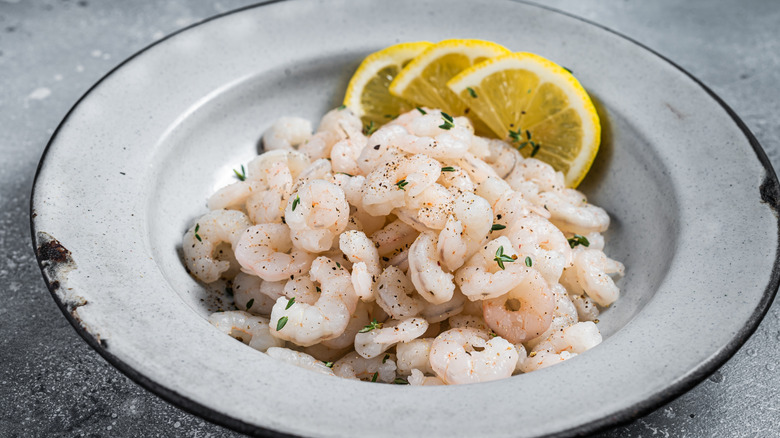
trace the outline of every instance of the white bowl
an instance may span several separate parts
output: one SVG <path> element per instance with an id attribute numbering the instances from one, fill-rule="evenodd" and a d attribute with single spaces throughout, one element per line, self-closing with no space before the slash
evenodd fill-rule
<path id="1" fill-rule="evenodd" d="M 45 279 L 69 321 L 101 355 L 140 384 L 181 407 L 238 430 L 255 434 L 270 432 L 310 436 L 526 436 L 584 433 L 641 415 L 690 388 L 728 359 L 755 329 L 777 290 L 778 181 L 760 146 L 737 116 L 700 82 L 655 53 L 603 28 L 535 5 L 498 1 L 415 2 L 301 0 L 251 7 L 211 19 L 162 40 L 129 59 L 95 85 L 68 114 L 52 138 L 39 167 L 32 200 L 33 240 Z M 599 317 L 605 341 L 595 349 L 554 367 L 492 383 L 430 388 L 372 384 L 325 377 L 272 359 L 218 332 L 204 318 L 220 304 L 219 298 L 187 275 L 179 253 L 182 234 L 205 209 L 207 195 L 231 181 L 232 169 L 254 157 L 261 133 L 277 116 L 294 115 L 315 119 L 339 104 L 349 78 L 364 55 L 399 41 L 438 40 L 457 37 L 493 40 L 513 50 L 536 52 L 572 69 L 597 102 L 604 126 L 603 146 L 592 171 L 581 188 L 614 218 L 608 237 L 608 253 L 628 266 L 620 300 Z"/>

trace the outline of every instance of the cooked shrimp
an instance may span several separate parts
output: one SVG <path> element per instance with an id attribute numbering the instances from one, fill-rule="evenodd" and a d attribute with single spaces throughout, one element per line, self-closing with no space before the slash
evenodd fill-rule
<path id="1" fill-rule="evenodd" d="M 392 383 L 396 377 L 396 363 L 394 354 L 381 355 L 368 359 L 352 351 L 334 363 L 333 368 L 333 372 L 339 377 L 358 380 L 356 379 L 375 381 L 387 383 Z"/>
<path id="2" fill-rule="evenodd" d="M 438 258 L 450 271 L 454 271 L 463 265 L 464 261 L 477 252 L 479 248 L 487 238 L 493 224 L 492 209 L 490 203 L 481 197 L 469 192 L 464 192 L 455 199 L 452 216 L 448 218 L 444 228 L 438 235 L 437 246 Z"/>
<path id="3" fill-rule="evenodd" d="M 265 170 L 266 174 L 265 178 L 269 187 L 267 190 L 256 191 L 246 200 L 246 210 L 251 220 L 255 223 L 281 223 L 284 216 L 284 211 L 292 191 L 293 179 L 291 172 L 284 162 L 278 161 Z"/>
<path id="4" fill-rule="evenodd" d="M 358 299 L 353 290 L 349 273 L 344 269 L 339 267 L 331 260 L 325 257 L 319 257 L 311 264 L 310 275 L 312 280 L 320 283 L 321 287 L 320 297 L 313 305 L 295 302 L 290 306 L 288 298 L 279 298 L 273 308 L 271 315 L 271 333 L 275 336 L 305 347 L 321 341 L 338 337 L 345 331 L 357 306 Z M 281 318 L 286 318 L 284 325 L 279 322 Z M 276 329 L 281 326 L 281 330 Z"/>
<path id="5" fill-rule="evenodd" d="M 338 173 L 333 176 L 333 182 L 344 191 L 346 200 L 350 205 L 350 217 L 354 219 L 356 223 L 359 223 L 359 227 L 355 228 L 364 232 L 365 234 L 370 235 L 381 229 L 385 224 L 386 216 L 372 216 L 367 213 L 363 207 L 362 196 L 363 198 L 362 187 L 366 177 L 359 175 L 352 176 L 342 173 Z"/>
<path id="6" fill-rule="evenodd" d="M 263 292 L 263 280 L 256 276 L 240 272 L 236 276 L 233 280 L 232 285 L 233 296 L 236 307 L 240 310 L 244 310 L 255 314 L 267 316 L 270 315 L 272 307 L 278 297 L 272 297 Z"/>
<path id="7" fill-rule="evenodd" d="M 201 216 L 191 228 L 184 234 L 182 246 L 185 262 L 190 272 L 197 278 L 205 283 L 210 283 L 215 281 L 230 268 L 230 262 L 224 258 L 214 256 L 218 246 L 223 242 L 228 243 L 236 250 L 238 241 L 242 234 L 251 224 L 248 217 L 242 212 L 233 210 L 216 210 Z"/>
<path id="8" fill-rule="evenodd" d="M 307 252 L 294 248 L 290 239 L 289 228 L 283 224 L 262 224 L 247 228 L 241 235 L 235 247 L 235 255 L 243 270 L 253 274 L 267 281 L 280 281 L 291 276 L 303 274 L 309 270 L 313 256 Z"/>
<path id="9" fill-rule="evenodd" d="M 433 376 L 427 376 L 421 371 L 417 369 L 411 369 L 410 375 L 408 379 L 408 383 L 413 386 L 440 386 L 445 384 L 442 380 L 437 377 Z"/>
<path id="10" fill-rule="evenodd" d="M 376 297 L 375 285 L 382 271 L 378 253 L 374 244 L 362 231 L 346 231 L 339 236 L 339 246 L 344 255 L 353 263 L 352 280 L 355 291 L 360 298 L 365 301 L 373 301 Z"/>
<path id="11" fill-rule="evenodd" d="M 583 194 L 573 189 L 565 189 L 559 192 L 547 192 L 540 194 L 537 202 L 543 204 L 551 214 L 550 220 L 562 231 L 584 235 L 594 232 L 603 232 L 608 228 L 610 221 L 608 214 L 601 208 L 589 203 Z"/>
<path id="12" fill-rule="evenodd" d="M 540 343 L 532 350 L 533 357 L 529 356 L 522 368 L 523 372 L 528 372 L 540 369 L 569 359 L 597 345 L 602 342 L 602 337 L 596 325 L 592 322 L 581 322 L 553 332 L 547 340 Z"/>
<path id="13" fill-rule="evenodd" d="M 224 209 L 241 210 L 249 197 L 263 188 L 263 184 L 255 181 L 239 181 L 221 188 L 208 198 L 207 205 L 210 210 L 219 210 Z"/>
<path id="14" fill-rule="evenodd" d="M 290 228 L 293 245 L 310 252 L 319 253 L 329 250 L 332 246 L 334 240 L 347 226 L 350 210 L 343 191 L 335 185 L 324 180 L 315 179 L 307 183 L 290 198 L 285 211 L 285 220 Z"/>
<path id="15" fill-rule="evenodd" d="M 310 305 L 314 305 L 320 297 L 319 289 L 309 276 L 301 275 L 291 279 L 286 282 L 283 290 L 283 294 L 287 299 L 294 300 L 294 303 L 301 303 Z"/>
<path id="16" fill-rule="evenodd" d="M 355 337 L 355 351 L 362 356 L 369 359 L 378 356 L 400 342 L 408 342 L 421 336 L 425 333 L 429 325 L 427 321 L 421 318 L 409 318 L 399 322 L 395 320 L 381 328 L 376 328 L 366 332 L 358 333 Z"/>
<path id="17" fill-rule="evenodd" d="M 524 260 L 531 258 L 525 263 L 529 263 L 541 273 L 549 284 L 557 284 L 564 269 L 572 260 L 571 248 L 564 234 L 546 219 L 536 215 L 530 215 L 512 222 L 504 234 L 507 236 L 518 253 L 519 259 Z"/>
<path id="18" fill-rule="evenodd" d="M 246 173 L 246 182 L 258 182 L 267 188 L 268 182 L 266 178 L 269 174 L 268 170 L 276 165 L 276 163 L 283 163 L 289 170 L 294 180 L 312 163 L 306 155 L 294 150 L 274 150 L 262 154 L 250 161 L 247 166 Z"/>
<path id="19" fill-rule="evenodd" d="M 384 163 L 367 174 L 362 190 L 364 195 L 363 206 L 368 213 L 375 216 L 387 215 L 395 208 L 404 206 L 407 199 L 419 195 L 439 178 L 441 171 L 441 165 L 435 160 L 425 155 L 418 154 L 410 157 L 405 157 Z"/>
<path id="20" fill-rule="evenodd" d="M 543 192 L 551 192 L 560 191 L 565 188 L 564 176 L 562 172 L 557 171 L 550 165 L 534 158 L 526 158 L 518 163 L 510 174 L 506 177 L 507 181 L 510 185 L 520 181 L 528 181 L 534 183 L 539 190 Z"/>
<path id="21" fill-rule="evenodd" d="M 372 241 L 376 244 L 378 255 L 385 257 L 392 254 L 397 253 L 409 247 L 416 239 L 419 234 L 414 228 L 399 220 L 394 220 L 381 229 L 370 236 Z"/>
<path id="22" fill-rule="evenodd" d="M 495 170 L 499 177 L 503 179 L 508 177 L 512 172 L 517 164 L 523 161 L 523 158 L 516 148 L 501 140 L 495 139 L 490 139 L 485 143 L 490 154 L 482 159 Z"/>
<path id="23" fill-rule="evenodd" d="M 467 173 L 461 168 L 457 166 L 447 166 L 445 171 L 443 170 L 439 179 L 437 182 L 450 191 L 454 195 L 458 195 L 464 192 L 469 192 L 473 193 L 476 189 L 476 186 Z"/>
<path id="24" fill-rule="evenodd" d="M 439 378 L 447 384 L 456 384 L 484 382 L 501 379 L 511 376 L 515 369 L 519 356 L 515 347 L 506 340 L 500 337 L 489 338 L 488 332 L 471 328 L 459 328 L 447 330 L 435 338 L 431 347 L 430 357 L 431 367 Z"/>
<path id="25" fill-rule="evenodd" d="M 610 274 L 624 275 L 624 264 L 609 258 L 601 250 L 577 247 L 578 251 L 574 251 L 573 267 L 576 274 L 577 282 L 588 296 L 601 306 L 608 306 L 618 298 L 620 292 Z"/>
<path id="26" fill-rule="evenodd" d="M 577 310 L 565 288 L 559 284 L 555 284 L 551 288 L 555 301 L 555 307 L 553 313 L 553 317 L 549 327 L 539 336 L 524 342 L 525 346 L 529 348 L 533 348 L 540 343 L 548 339 L 552 334 L 577 323 L 578 321 L 578 315 Z"/>
<path id="27" fill-rule="evenodd" d="M 424 306 L 424 301 L 418 296 L 414 295 L 415 289 L 413 284 L 401 270 L 394 266 L 388 266 L 379 277 L 377 287 L 377 297 L 376 302 L 391 318 L 401 320 L 419 315 Z"/>
<path id="28" fill-rule="evenodd" d="M 483 304 L 483 314 L 485 321 L 494 332 L 514 344 L 521 343 L 539 336 L 550 326 L 554 314 L 555 298 L 553 293 L 542 276 L 532 268 L 526 268 L 522 280 L 506 294 L 497 298 L 485 300 Z"/>
<path id="29" fill-rule="evenodd" d="M 600 312 L 595 302 L 589 297 L 572 293 L 568 294 L 576 309 L 579 322 L 580 321 L 592 321 L 596 320 L 600 313 Z"/>
<path id="30" fill-rule="evenodd" d="M 468 260 L 455 274 L 455 280 L 461 291 L 466 297 L 473 301 L 500 297 L 510 291 L 522 281 L 525 275 L 525 265 L 518 257 L 517 253 L 508 238 L 503 236 L 489 242 Z M 503 270 L 496 260 L 498 252 L 509 258 L 502 262 Z M 508 262 L 510 258 L 514 262 Z"/>
<path id="31" fill-rule="evenodd" d="M 447 302 L 452 298 L 455 288 L 453 281 L 453 275 L 443 270 L 436 251 L 435 235 L 431 233 L 421 233 L 410 248 L 408 257 L 410 278 L 420 295 L 427 301 L 434 304 L 439 304 Z"/>
<path id="32" fill-rule="evenodd" d="M 332 168 L 334 172 L 340 172 L 354 175 L 358 175 L 362 173 L 361 168 L 357 165 L 357 161 L 362 151 L 366 146 L 367 142 L 367 138 L 361 134 L 359 135 L 341 140 L 334 144 L 330 153 Z"/>
<path id="33" fill-rule="evenodd" d="M 409 133 L 401 126 L 388 124 L 379 129 L 370 136 L 367 141 L 367 146 L 362 150 L 357 163 L 363 174 L 368 174 L 377 167 L 384 163 L 397 161 L 406 155 L 395 145 L 407 137 Z"/>
<path id="34" fill-rule="evenodd" d="M 359 331 L 369 324 L 371 320 L 369 316 L 369 312 L 368 305 L 361 301 L 359 301 L 344 332 L 338 337 L 331 339 L 322 341 L 321 345 L 333 349 L 341 349 L 352 348 L 355 342 L 355 338 Z"/>
<path id="35" fill-rule="evenodd" d="M 467 300 L 465 296 L 456 287 L 451 299 L 443 303 L 435 304 L 425 301 L 420 316 L 426 319 L 430 323 L 437 323 L 445 320 L 451 316 L 458 314 L 462 311 Z"/>
<path id="36" fill-rule="evenodd" d="M 493 205 L 493 210 L 495 217 L 494 223 L 507 227 L 524 218 L 531 215 L 532 213 L 544 218 L 548 219 L 550 215 L 548 211 L 543 208 L 536 207 L 533 203 L 525 199 L 521 192 L 514 191 L 510 191 L 503 194 Z M 495 237 L 502 235 L 506 235 L 507 231 L 494 233 Z"/>
<path id="37" fill-rule="evenodd" d="M 308 140 L 312 133 L 312 127 L 310 121 L 296 117 L 282 117 L 273 123 L 271 127 L 264 132 L 263 137 L 263 146 L 266 151 L 278 149 L 290 149 Z"/>
<path id="38" fill-rule="evenodd" d="M 305 169 L 303 169 L 296 179 L 292 189 L 293 192 L 297 192 L 305 185 L 314 180 L 323 180 L 329 182 L 333 180 L 331 161 L 324 159 L 318 159 L 310 163 Z"/>
<path id="39" fill-rule="evenodd" d="M 398 373 L 403 376 L 411 375 L 412 369 L 416 369 L 429 374 L 435 373 L 431 367 L 429 357 L 434 338 L 422 338 L 396 344 L 396 349 Z"/>
<path id="40" fill-rule="evenodd" d="M 247 312 L 241 311 L 214 312 L 208 317 L 209 322 L 221 331 L 239 340 L 253 348 L 260 351 L 265 351 L 270 347 L 279 347 L 284 345 L 284 342 L 272 336 L 269 331 L 269 320 L 259 316 L 252 315 Z"/>
<path id="41" fill-rule="evenodd" d="M 463 314 L 455 315 L 449 318 L 449 324 L 450 328 L 473 328 L 486 331 L 489 331 L 490 329 L 485 322 L 480 311 L 480 315 L 469 315 Z"/>
<path id="42" fill-rule="evenodd" d="M 322 361 L 316 359 L 310 355 L 305 353 L 296 351 L 286 348 L 273 347 L 268 349 L 266 352 L 270 357 L 296 366 L 322 374 L 334 376 L 333 370 L 325 365 Z"/>
<path id="43" fill-rule="evenodd" d="M 440 184 L 434 183 L 426 189 L 419 195 L 407 200 L 406 206 L 403 210 L 410 211 L 415 211 L 416 219 L 428 229 L 437 230 L 444 228 L 445 224 L 453 210 L 453 204 L 454 198 L 450 191 Z"/>

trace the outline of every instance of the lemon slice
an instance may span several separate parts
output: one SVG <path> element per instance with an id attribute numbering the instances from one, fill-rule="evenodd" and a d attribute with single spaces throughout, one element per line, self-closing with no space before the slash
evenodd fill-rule
<path id="1" fill-rule="evenodd" d="M 520 52 L 489 59 L 462 72 L 448 82 L 447 86 L 500 138 L 506 139 L 519 147 L 524 156 L 534 155 L 564 173 L 567 186 L 576 187 L 586 175 L 598 151 L 600 140 L 600 125 L 597 112 L 588 94 L 569 71 L 551 61 L 534 54 Z"/>
<path id="2" fill-rule="evenodd" d="M 452 39 L 442 41 L 428 48 L 408 64 L 397 76 L 390 85 L 390 93 L 422 106 L 440 109 L 452 115 L 465 115 L 467 106 L 446 86 L 448 81 L 462 71 L 487 59 L 500 55 L 511 53 L 507 49 L 493 42 L 471 39 Z"/>
<path id="3" fill-rule="evenodd" d="M 373 122 L 377 125 L 382 125 L 403 112 L 413 109 L 415 105 L 403 99 L 391 95 L 388 90 L 388 86 L 406 64 L 433 44 L 429 42 L 411 42 L 394 45 L 372 54 L 365 58 L 352 77 L 349 82 L 343 104 L 351 109 L 367 125 Z"/>

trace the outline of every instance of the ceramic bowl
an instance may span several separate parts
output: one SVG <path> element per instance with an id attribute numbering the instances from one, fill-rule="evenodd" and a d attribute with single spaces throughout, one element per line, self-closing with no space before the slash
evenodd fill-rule
<path id="1" fill-rule="evenodd" d="M 601 27 L 539 6 L 505 1 L 416 2 L 299 0 L 255 6 L 219 16 L 165 38 L 127 60 L 101 80 L 73 107 L 52 138 L 40 163 L 32 200 L 33 242 L 49 289 L 75 328 L 106 359 L 143 386 L 184 409 L 243 432 L 317 436 L 530 436 L 584 433 L 645 413 L 696 384 L 730 357 L 757 326 L 777 290 L 778 182 L 763 152 L 746 127 L 724 103 L 697 80 L 650 50 Z M 609 254 L 627 265 L 627 275 L 621 280 L 622 298 L 600 316 L 604 343 L 586 353 L 550 368 L 496 382 L 452 387 L 416 387 L 372 384 L 326 377 L 272 359 L 220 333 L 205 320 L 220 300 L 187 274 L 180 255 L 181 237 L 205 208 L 206 198 L 233 178 L 231 171 L 257 154 L 260 135 L 278 116 L 295 115 L 317 121 L 327 110 L 339 105 L 349 78 L 365 54 L 401 41 L 436 41 L 454 37 L 493 40 L 513 50 L 535 52 L 570 68 L 597 103 L 604 127 L 603 149 L 581 189 L 614 219 L 607 237 Z"/>

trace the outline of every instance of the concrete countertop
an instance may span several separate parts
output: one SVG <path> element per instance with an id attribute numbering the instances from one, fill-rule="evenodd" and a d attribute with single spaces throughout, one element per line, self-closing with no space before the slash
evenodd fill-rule
<path id="1" fill-rule="evenodd" d="M 37 163 L 49 138 L 70 107 L 95 82 L 121 61 L 166 34 L 210 16 L 252 3 L 242 0 L 126 2 L 115 0 L 0 0 L 0 261 L 0 436 L 235 436 L 239 435 L 172 406 L 130 381 L 93 351 L 73 330 L 50 297 L 39 272 L 31 246 L 29 227 L 29 196 Z M 780 2 L 772 0 L 659 1 L 613 0 L 551 0 L 545 4 L 611 28 L 661 53 L 703 81 L 740 115 L 765 149 L 775 168 L 780 166 Z M 753 336 L 730 361 L 691 391 L 644 417 L 597 435 L 604 437 L 780 437 L 780 304 L 775 303 Z"/>

